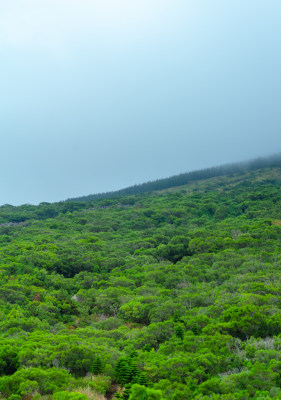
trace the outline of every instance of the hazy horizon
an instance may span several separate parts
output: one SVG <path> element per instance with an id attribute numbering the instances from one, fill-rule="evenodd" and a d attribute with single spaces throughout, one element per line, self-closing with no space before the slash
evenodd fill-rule
<path id="1" fill-rule="evenodd" d="M 280 26 L 281 4 L 279 0 L 260 1 L 215 0 L 209 5 L 203 0 L 192 1 L 188 0 L 68 0 L 12 0 L 0 5 L 0 104 L 1 154 L 0 175 L 1 189 L 0 204 L 34 204 L 59 201 L 90 194 L 116 190 L 137 184 L 194 170 L 271 155 L 281 151 L 281 83 Z"/>
<path id="2" fill-rule="evenodd" d="M 112 190 L 110 189 L 106 191 L 102 192 L 97 192 L 81 194 L 74 197 L 70 197 L 52 202 L 41 201 L 42 203 L 53 203 L 66 201 L 76 199 L 74 198 L 86 197 L 91 195 L 104 194 L 112 192 L 117 192 L 120 190 L 135 186 L 141 185 L 145 183 L 151 182 L 168 178 L 172 178 L 172 177 L 187 173 L 190 173 L 206 169 L 220 167 L 229 166 L 227 165 L 243 164 L 248 162 L 266 159 L 270 159 L 276 157 L 281 157 L 281 153 L 268 154 L 264 156 L 260 156 L 249 159 L 247 159 L 220 164 L 205 166 L 200 169 L 195 169 L 186 171 L 182 171 L 172 175 L 164 176 L 160 176 L 152 180 L 143 181 L 141 182 L 137 182 L 132 185 L 127 186 L 123 186 Z M 27 204 L 34 205 L 39 205 L 41 202 L 37 203 L 23 203 L 15 205 L 8 203 L 0 204 L 0 208 L 2 205 L 9 205 L 18 206 Z"/>

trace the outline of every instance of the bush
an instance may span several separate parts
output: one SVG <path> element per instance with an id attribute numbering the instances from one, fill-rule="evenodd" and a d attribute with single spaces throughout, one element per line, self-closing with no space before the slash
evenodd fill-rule
<path id="1" fill-rule="evenodd" d="M 13 395 L 9 396 L 8 400 L 22 400 L 22 397 L 20 395 L 12 394 Z"/>
<path id="2" fill-rule="evenodd" d="M 65 391 L 61 391 L 54 394 L 53 397 L 54 400 L 88 400 L 88 397 L 85 395 L 81 393 L 77 392 L 73 392 L 73 393 Z"/>
<path id="3" fill-rule="evenodd" d="M 97 375 L 99 376 L 95 376 L 92 381 L 90 381 L 89 385 L 91 388 L 92 389 L 98 393 L 105 395 L 108 390 L 110 389 L 111 383 L 111 378 L 107 376 Z"/>

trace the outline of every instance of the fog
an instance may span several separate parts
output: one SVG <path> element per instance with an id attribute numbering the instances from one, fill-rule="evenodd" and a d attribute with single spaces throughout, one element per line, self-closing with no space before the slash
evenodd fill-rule
<path id="1" fill-rule="evenodd" d="M 280 0 L 229 0 L 195 0 L 83 0 L 12 0 L 0 5 L 0 119 L 1 147 L 0 170 L 0 204 L 15 204 L 49 202 L 100 192 L 116 190 L 124 187 L 197 169 L 264 156 L 281 151 L 281 77 L 280 26 L 281 6 Z"/>

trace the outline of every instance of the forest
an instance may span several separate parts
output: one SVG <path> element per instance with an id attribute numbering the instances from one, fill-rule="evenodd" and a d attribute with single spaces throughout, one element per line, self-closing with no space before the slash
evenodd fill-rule
<path id="1" fill-rule="evenodd" d="M 0 398 L 12 400 L 88 400 L 122 399 L 127 400 L 212 400 L 281 399 L 281 158 L 276 158 L 232 168 L 221 168 L 221 173 L 208 172 L 194 175 L 187 181 L 169 182 L 166 186 L 105 196 L 32 206 L 27 204 L 17 207 L 6 204 L 0 210 Z"/>

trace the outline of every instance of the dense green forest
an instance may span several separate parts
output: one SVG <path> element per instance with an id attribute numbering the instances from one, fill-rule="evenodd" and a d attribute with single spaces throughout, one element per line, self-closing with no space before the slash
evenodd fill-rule
<path id="1" fill-rule="evenodd" d="M 278 162 L 249 168 L 236 169 L 216 175 L 193 178 L 184 185 L 147 193 L 135 193 L 105 198 L 17 207 L 6 205 L 0 207 L 0 398 L 14 400 L 50 399 L 61 400 L 111 399 L 148 400 L 212 400 L 281 399 L 281 168 Z"/>

